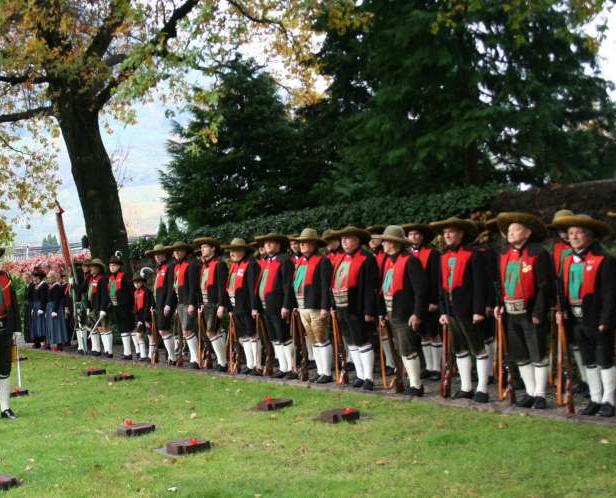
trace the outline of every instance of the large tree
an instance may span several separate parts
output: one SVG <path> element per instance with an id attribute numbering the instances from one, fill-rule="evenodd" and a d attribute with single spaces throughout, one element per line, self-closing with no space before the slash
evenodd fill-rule
<path id="1" fill-rule="evenodd" d="M 214 73 L 225 64 L 228 55 L 243 45 L 257 40 L 288 61 L 287 68 L 296 68 L 312 39 L 305 24 L 319 1 L 281 0 L 95 0 L 0 0 L 0 127 L 0 138 L 12 146 L 0 148 L 0 163 L 14 169 L 20 153 L 12 143 L 27 134 L 34 140 L 47 140 L 59 130 L 66 146 L 85 219 L 87 232 L 93 254 L 106 258 L 118 248 L 127 254 L 127 237 L 111 162 L 101 138 L 101 116 L 110 116 L 130 123 L 133 117 L 129 104 L 150 98 L 158 82 L 165 79 L 165 87 L 172 96 L 183 95 L 185 70 L 195 66 L 208 73 Z M 37 154 L 44 156 L 35 162 L 38 166 L 55 163 L 53 153 L 43 154 L 38 147 Z M 293 74 L 309 79 L 309 73 L 303 69 Z"/>
<path id="2" fill-rule="evenodd" d="M 354 87 L 366 90 L 370 97 L 356 113 L 336 125 L 344 131 L 337 144 L 334 168 L 324 184 L 332 184 L 335 177 L 345 176 L 362 181 L 339 182 L 335 189 L 329 189 L 335 196 L 347 196 L 441 190 L 455 183 L 478 184 L 494 181 L 524 182 L 539 185 L 554 181 L 573 181 L 614 175 L 616 112 L 609 95 L 611 84 L 601 77 L 598 61 L 598 50 L 603 33 L 601 25 L 594 36 L 587 27 L 609 2 L 563 1 L 525 2 L 463 0 L 454 2 L 365 0 L 356 8 L 371 17 L 368 29 L 351 31 L 352 39 L 339 49 L 333 42 L 340 39 L 339 31 L 328 29 L 326 45 L 334 50 L 321 53 L 323 61 L 342 60 L 354 62 Z M 330 66 L 334 81 L 348 81 L 348 65 Z M 339 99 L 329 98 L 330 107 L 338 105 Z"/>

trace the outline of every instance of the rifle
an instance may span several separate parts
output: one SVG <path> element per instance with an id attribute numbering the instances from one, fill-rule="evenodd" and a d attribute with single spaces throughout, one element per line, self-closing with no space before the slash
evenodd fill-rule
<path id="1" fill-rule="evenodd" d="M 177 361 L 176 365 L 179 367 L 183 367 L 184 363 L 184 338 L 179 315 L 178 310 L 175 311 L 173 328 L 174 330 L 174 336 L 177 337 L 177 353 L 176 355 Z"/>
<path id="2" fill-rule="evenodd" d="M 213 366 L 213 358 L 215 354 L 209 338 L 207 335 L 207 331 L 204 331 L 203 323 L 204 319 L 202 310 L 198 310 L 197 318 L 198 338 L 198 349 L 199 355 L 198 360 L 199 368 L 211 369 Z"/>
<path id="3" fill-rule="evenodd" d="M 158 354 L 159 338 L 159 334 L 157 322 L 156 311 L 152 309 L 151 312 L 151 335 L 153 344 L 155 348 L 154 353 L 150 361 L 151 364 L 155 364 L 158 363 Z"/>
<path id="4" fill-rule="evenodd" d="M 404 380 L 403 382 L 404 369 L 400 357 L 397 352 L 390 328 L 387 324 L 382 325 L 379 319 L 379 322 L 377 332 L 379 338 L 380 352 L 380 367 L 383 384 L 386 389 L 390 389 L 395 388 L 395 392 L 400 394 L 404 389 Z M 395 365 L 395 373 L 390 383 L 387 381 L 386 368 L 386 362 L 383 344 L 383 340 L 384 336 L 388 338 L 391 347 Z"/>
<path id="5" fill-rule="evenodd" d="M 497 362 L 498 384 L 498 399 L 501 401 L 508 398 L 511 405 L 516 403 L 515 387 L 513 377 L 513 369 L 507 347 L 507 340 L 503 315 L 501 314 L 499 318 L 496 318 L 497 334 Z M 502 307 L 500 282 L 495 280 L 496 308 Z M 507 375 L 506 380 L 507 385 L 505 387 L 505 371 Z"/>
<path id="6" fill-rule="evenodd" d="M 441 370 L 443 373 L 441 377 L 440 390 L 441 397 L 446 398 L 451 397 L 451 384 L 453 373 L 452 342 L 451 331 L 449 325 L 443 323 L 442 328 L 442 345 Z M 450 308 L 449 297 L 445 295 L 445 313 L 449 320 L 451 316 L 451 312 Z"/>
<path id="7" fill-rule="evenodd" d="M 564 299 L 561 278 L 557 278 L 557 311 L 560 311 L 562 315 L 561 323 L 557 324 L 558 340 L 557 363 L 557 369 L 555 382 L 556 392 L 556 403 L 560 406 L 565 406 L 567 413 L 571 414 L 575 413 L 572 385 L 572 364 L 565 324 L 564 311 L 566 309 Z M 564 390 L 563 387 L 563 378 L 564 380 Z"/>
<path id="8" fill-rule="evenodd" d="M 239 348 L 237 341 L 237 334 L 235 322 L 233 316 L 230 316 L 229 321 L 229 327 L 227 339 L 228 363 L 228 372 L 236 376 L 240 371 Z"/>
<path id="9" fill-rule="evenodd" d="M 299 377 L 299 380 L 304 381 L 308 380 L 309 374 L 309 362 L 305 331 L 298 310 L 293 310 L 291 313 L 291 334 L 297 350 L 300 354 L 300 367 L 295 366 L 295 370 Z"/>
<path id="10" fill-rule="evenodd" d="M 339 385 L 348 384 L 349 380 L 348 378 L 346 353 L 338 320 L 336 315 L 333 311 L 331 314 L 333 339 L 335 362 L 334 361 L 335 369 L 335 376 L 336 384 Z"/>
<path id="11" fill-rule="evenodd" d="M 265 363 L 263 369 L 262 375 L 269 376 L 273 374 L 273 361 L 275 356 L 273 347 L 267 335 L 266 329 L 261 316 L 259 314 L 256 319 L 255 327 L 256 325 L 257 334 L 260 339 L 262 344 L 265 351 Z M 259 361 L 257 364 L 261 363 Z"/>
<path id="12" fill-rule="evenodd" d="M 550 314 L 549 349 L 548 376 L 548 385 L 555 385 L 556 380 L 554 373 L 554 365 L 555 361 L 554 354 L 558 347 L 558 332 L 556 322 L 556 311 L 552 311 Z"/>

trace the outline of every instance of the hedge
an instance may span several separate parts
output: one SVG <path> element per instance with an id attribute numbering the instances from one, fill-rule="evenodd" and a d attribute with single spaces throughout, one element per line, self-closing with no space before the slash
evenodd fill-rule
<path id="1" fill-rule="evenodd" d="M 404 197 L 383 197 L 367 199 L 345 204 L 337 204 L 284 212 L 216 226 L 204 226 L 184 234 L 183 240 L 189 242 L 194 238 L 201 235 L 207 235 L 226 242 L 237 236 L 251 241 L 255 235 L 276 231 L 287 234 L 300 232 L 303 228 L 310 227 L 321 232 L 328 228 L 341 228 L 348 225 L 364 227 L 368 225 L 433 221 L 455 215 L 466 216 L 473 212 L 487 209 L 494 197 L 511 188 L 498 183 L 485 186 L 475 186 L 453 189 L 441 194 L 427 194 Z M 131 257 L 138 260 L 143 256 L 143 252 L 152 247 L 154 243 L 171 244 L 171 240 L 142 239 L 137 240 L 131 244 Z"/>

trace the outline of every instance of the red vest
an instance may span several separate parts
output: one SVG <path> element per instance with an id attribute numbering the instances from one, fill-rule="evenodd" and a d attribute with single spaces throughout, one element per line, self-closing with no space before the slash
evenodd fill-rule
<path id="1" fill-rule="evenodd" d="M 262 299 L 273 291 L 278 273 L 280 269 L 280 261 L 277 259 L 269 259 L 264 261 L 264 265 L 262 266 L 257 285 L 257 290 L 261 298 Z M 264 284 L 261 282 L 265 274 L 266 280 Z M 263 291 L 262 296 L 260 291 L 263 285 Z"/>
<path id="2" fill-rule="evenodd" d="M 581 301 L 587 295 L 593 294 L 596 289 L 597 278 L 600 268 L 605 257 L 602 255 L 595 255 L 591 253 L 587 253 L 584 262 L 584 268 L 582 284 L 579 297 Z M 563 266 L 563 283 L 565 295 L 569 301 L 569 277 L 570 267 L 573 262 L 574 255 L 570 254 L 565 258 Z"/>
<path id="3" fill-rule="evenodd" d="M 568 250 L 572 253 L 572 250 L 570 246 L 561 240 L 557 240 L 553 245 L 552 254 L 554 267 L 556 276 L 560 276 L 561 268 L 561 264 L 563 261 L 563 252 Z"/>
<path id="4" fill-rule="evenodd" d="M 404 288 L 404 281 L 405 269 L 409 258 L 414 256 L 410 254 L 399 254 L 395 260 L 395 261 L 391 258 L 386 258 L 383 271 L 383 284 L 385 283 L 384 279 L 390 269 L 393 269 L 393 281 L 387 292 L 382 288 L 384 295 L 392 297 Z"/>
<path id="5" fill-rule="evenodd" d="M 0 290 L 2 291 L 3 299 L 3 304 L 0 304 L 0 318 L 5 317 L 12 307 L 12 302 L 11 287 L 12 283 L 10 277 L 4 272 L 0 272 Z"/>
<path id="6" fill-rule="evenodd" d="M 338 260 L 332 276 L 332 281 L 331 286 L 333 290 L 338 290 L 351 289 L 357 286 L 361 267 L 367 258 L 365 254 L 363 254 L 361 250 L 357 250 L 354 254 L 342 254 Z M 343 262 L 351 264 L 348 270 L 348 276 L 345 280 L 345 282 L 337 282 L 335 277 L 340 266 Z"/>
<path id="7" fill-rule="evenodd" d="M 142 287 L 138 289 L 135 289 L 134 294 L 135 311 L 138 312 L 144 309 L 145 305 L 146 289 Z"/>
<path id="8" fill-rule="evenodd" d="M 155 288 L 158 289 L 164 287 L 165 278 L 168 268 L 168 263 L 167 265 L 166 263 L 161 265 L 159 269 L 157 271 L 155 279 Z"/>
<path id="9" fill-rule="evenodd" d="M 412 254 L 419 259 L 423 269 L 426 270 L 429 259 L 432 252 L 433 248 L 423 246 L 418 250 L 412 249 Z"/>
<path id="10" fill-rule="evenodd" d="M 202 275 L 206 268 L 208 269 L 208 276 L 205 288 L 201 288 L 202 292 L 205 292 L 207 289 L 207 287 L 211 287 L 214 283 L 216 274 L 216 269 L 219 262 L 218 258 L 213 258 L 206 263 L 204 263 L 200 266 L 199 275 L 199 281 L 201 286 Z"/>
<path id="11" fill-rule="evenodd" d="M 115 274 L 110 274 L 108 278 L 108 290 L 112 289 L 111 288 L 112 283 L 115 282 L 115 286 L 116 292 L 120 290 L 122 286 L 122 281 L 124 274 L 123 272 L 118 272 Z"/>
<path id="12" fill-rule="evenodd" d="M 238 262 L 233 262 L 231 265 L 228 278 L 227 280 L 226 289 L 230 297 L 231 296 L 235 296 L 236 289 L 242 288 L 244 284 L 244 280 L 249 264 L 249 260 L 248 259 Z"/>
<path id="13" fill-rule="evenodd" d="M 447 292 L 451 293 L 456 288 L 462 286 L 465 272 L 469 262 L 473 254 L 473 252 L 462 247 L 460 247 L 458 251 L 447 250 L 441 258 L 441 266 L 442 286 Z M 451 288 L 449 288 L 449 281 L 448 283 L 450 269 L 448 263 L 449 257 L 456 255 L 456 263 L 455 265 Z"/>
<path id="14" fill-rule="evenodd" d="M 188 261 L 184 260 L 180 263 L 179 261 L 174 267 L 174 272 L 175 282 L 176 288 L 182 287 L 185 285 L 186 277 L 186 272 L 189 265 Z"/>
<path id="15" fill-rule="evenodd" d="M 534 297 L 536 289 L 535 286 L 535 264 L 538 256 L 529 256 L 527 247 L 524 247 L 521 252 L 510 246 L 506 252 L 500 255 L 500 275 L 501 281 L 502 297 L 521 299 L 526 303 Z M 505 284 L 507 268 L 507 263 L 516 261 L 520 262 L 519 282 L 516 286 L 515 296 L 506 296 Z"/>
<path id="16" fill-rule="evenodd" d="M 321 261 L 323 256 L 316 254 L 307 259 L 304 257 L 298 258 L 296 265 L 296 270 L 294 275 L 294 279 L 297 271 L 300 267 L 307 266 L 304 281 L 304 286 L 311 285 L 313 281 L 315 271 Z"/>

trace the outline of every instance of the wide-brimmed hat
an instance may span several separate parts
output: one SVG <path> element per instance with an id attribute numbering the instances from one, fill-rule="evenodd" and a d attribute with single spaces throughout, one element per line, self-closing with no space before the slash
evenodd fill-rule
<path id="1" fill-rule="evenodd" d="M 557 211 L 553 214 L 552 222 L 546 227 L 553 230 L 557 230 L 556 224 L 559 219 L 566 216 L 574 216 L 574 212 L 572 210 L 566 209 L 562 209 Z"/>
<path id="2" fill-rule="evenodd" d="M 169 247 L 166 246 L 162 244 L 156 244 L 151 250 L 145 251 L 145 256 L 148 257 L 152 257 L 156 255 L 157 254 L 168 254 L 170 251 Z"/>
<path id="3" fill-rule="evenodd" d="M 323 247 L 327 245 L 327 242 L 319 236 L 317 230 L 310 228 L 306 228 L 302 230 L 299 236 L 295 237 L 293 240 L 297 242 L 311 242 L 315 243 L 319 247 Z"/>
<path id="4" fill-rule="evenodd" d="M 592 231 L 597 238 L 602 238 L 612 233 L 610 226 L 603 221 L 597 220 L 586 214 L 576 214 L 569 216 L 560 216 L 553 225 L 557 229 L 562 230 L 566 230 L 570 227 L 580 227 Z"/>
<path id="5" fill-rule="evenodd" d="M 365 231 L 366 230 L 372 235 L 378 235 L 383 233 L 386 227 L 385 225 L 372 225 L 367 227 L 366 227 Z"/>
<path id="6" fill-rule="evenodd" d="M 405 237 L 405 232 L 402 226 L 394 225 L 390 225 L 385 228 L 382 234 L 372 236 L 372 240 L 373 239 L 381 241 L 386 241 L 398 243 L 404 246 L 410 245 L 410 241 Z"/>
<path id="7" fill-rule="evenodd" d="M 243 250 L 251 253 L 255 249 L 245 242 L 245 240 L 241 238 L 233 238 L 229 244 L 221 246 L 224 251 L 230 251 Z"/>
<path id="8" fill-rule="evenodd" d="M 435 235 L 434 232 L 428 224 L 422 223 L 408 223 L 400 225 L 404 230 L 406 235 L 411 231 L 418 231 L 422 233 L 424 238 L 423 243 L 426 244 L 430 243 L 433 239 Z"/>
<path id="9" fill-rule="evenodd" d="M 348 226 L 344 228 L 335 232 L 339 238 L 346 237 L 355 237 L 359 238 L 360 242 L 363 244 L 367 244 L 371 238 L 371 234 L 367 230 L 363 229 L 353 226 Z"/>
<path id="10" fill-rule="evenodd" d="M 531 240 L 540 241 L 544 239 L 546 235 L 546 228 L 541 219 L 531 213 L 521 212 L 504 212 L 498 214 L 496 218 L 498 227 L 501 233 L 507 234 L 509 226 L 514 223 L 521 224 L 532 231 Z"/>
<path id="11" fill-rule="evenodd" d="M 195 248 L 199 248 L 201 245 L 205 244 L 218 248 L 222 245 L 220 241 L 219 240 L 212 237 L 204 236 L 194 238 L 193 243 L 195 247 Z"/>
<path id="12" fill-rule="evenodd" d="M 100 258 L 95 258 L 90 261 L 89 266 L 98 266 L 104 273 L 106 270 L 106 266 Z"/>
<path id="13" fill-rule="evenodd" d="M 119 266 L 123 265 L 123 261 L 119 258 L 117 256 L 113 256 L 108 260 L 108 264 L 110 265 L 112 264 L 121 265 Z"/>
<path id="14" fill-rule="evenodd" d="M 282 245 L 286 245 L 289 241 L 288 237 L 282 234 L 275 232 L 270 232 L 264 235 L 255 236 L 255 241 L 260 243 L 264 243 L 268 241 L 273 241 L 278 242 Z"/>
<path id="15" fill-rule="evenodd" d="M 468 243 L 474 240 L 477 235 L 477 228 L 473 221 L 466 219 L 462 219 L 458 217 L 451 217 L 444 220 L 430 223 L 430 228 L 437 232 L 442 232 L 444 229 L 452 227 L 460 230 L 464 233 L 463 242 Z"/>
<path id="16" fill-rule="evenodd" d="M 167 247 L 168 248 L 170 252 L 183 250 L 189 252 L 193 252 L 194 249 L 192 245 L 181 241 L 177 241 Z"/>
<path id="17" fill-rule="evenodd" d="M 327 229 L 323 231 L 321 238 L 327 242 L 331 240 L 338 239 L 339 241 L 339 237 L 334 229 Z"/>
<path id="18" fill-rule="evenodd" d="M 486 220 L 484 224 L 486 230 L 490 232 L 497 233 L 501 233 L 498 226 L 497 218 L 492 218 L 487 220 Z"/>

